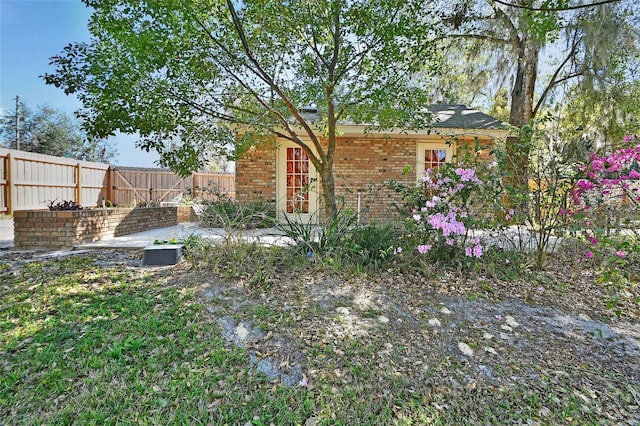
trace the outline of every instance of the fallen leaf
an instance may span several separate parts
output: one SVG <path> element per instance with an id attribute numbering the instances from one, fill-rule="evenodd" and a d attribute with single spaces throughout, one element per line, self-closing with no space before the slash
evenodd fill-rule
<path id="1" fill-rule="evenodd" d="M 467 344 L 463 342 L 459 342 L 458 344 L 458 348 L 464 355 L 469 356 L 473 356 L 474 352 L 472 348 Z"/>

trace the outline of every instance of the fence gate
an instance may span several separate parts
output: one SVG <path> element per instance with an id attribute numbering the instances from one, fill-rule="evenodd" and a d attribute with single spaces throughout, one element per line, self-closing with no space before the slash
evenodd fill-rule
<path id="1" fill-rule="evenodd" d="M 152 204 L 159 204 L 163 202 L 169 202 L 179 199 L 185 192 L 189 192 L 192 196 L 208 199 L 215 198 L 219 193 L 223 193 L 231 197 L 235 197 L 235 176 L 231 174 L 209 173 L 195 173 L 187 177 L 182 177 L 168 170 L 140 168 L 112 167 L 110 175 L 112 192 L 112 202 L 120 206 L 138 205 L 143 203 Z"/>

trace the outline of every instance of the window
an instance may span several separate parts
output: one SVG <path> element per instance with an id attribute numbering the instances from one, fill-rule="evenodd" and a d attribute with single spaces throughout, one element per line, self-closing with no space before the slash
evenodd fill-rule
<path id="1" fill-rule="evenodd" d="M 428 169 L 436 170 L 442 165 L 446 163 L 446 150 L 442 149 L 425 149 L 424 154 L 424 172 Z"/>
<path id="2" fill-rule="evenodd" d="M 309 213 L 309 160 L 307 155 L 302 148 L 294 147 L 286 148 L 286 213 Z"/>
<path id="3" fill-rule="evenodd" d="M 434 172 L 444 164 L 451 161 L 453 153 L 453 146 L 445 143 L 419 143 L 417 147 L 416 174 L 416 179 L 420 182 L 426 170 L 431 168 Z"/>

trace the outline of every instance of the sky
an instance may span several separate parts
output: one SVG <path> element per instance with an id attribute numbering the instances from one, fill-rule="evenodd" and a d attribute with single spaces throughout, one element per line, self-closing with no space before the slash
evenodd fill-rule
<path id="1" fill-rule="evenodd" d="M 1 113 L 15 111 L 15 99 L 17 95 L 30 108 L 45 104 L 72 115 L 81 105 L 76 96 L 66 96 L 62 89 L 47 85 L 40 76 L 53 71 L 53 67 L 49 65 L 49 58 L 60 53 L 66 45 L 72 42 L 88 41 L 90 37 L 87 24 L 92 11 L 79 0 L 0 0 L 0 105 Z M 156 167 L 157 154 L 143 151 L 135 147 L 136 137 L 127 135 L 119 135 L 109 140 L 119 153 L 111 163 L 121 166 Z"/>

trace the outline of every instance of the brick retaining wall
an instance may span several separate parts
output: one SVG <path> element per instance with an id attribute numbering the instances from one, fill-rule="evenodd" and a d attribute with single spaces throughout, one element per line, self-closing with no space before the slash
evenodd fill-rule
<path id="1" fill-rule="evenodd" d="M 121 236 L 156 228 L 173 226 L 179 223 L 193 220 L 192 208 L 188 206 L 179 207 L 119 208 L 98 209 L 71 211 L 60 211 L 38 210 L 16 211 L 14 215 L 14 247 L 24 249 L 56 249 L 71 248 L 78 244 L 96 241 L 106 238 Z"/>

